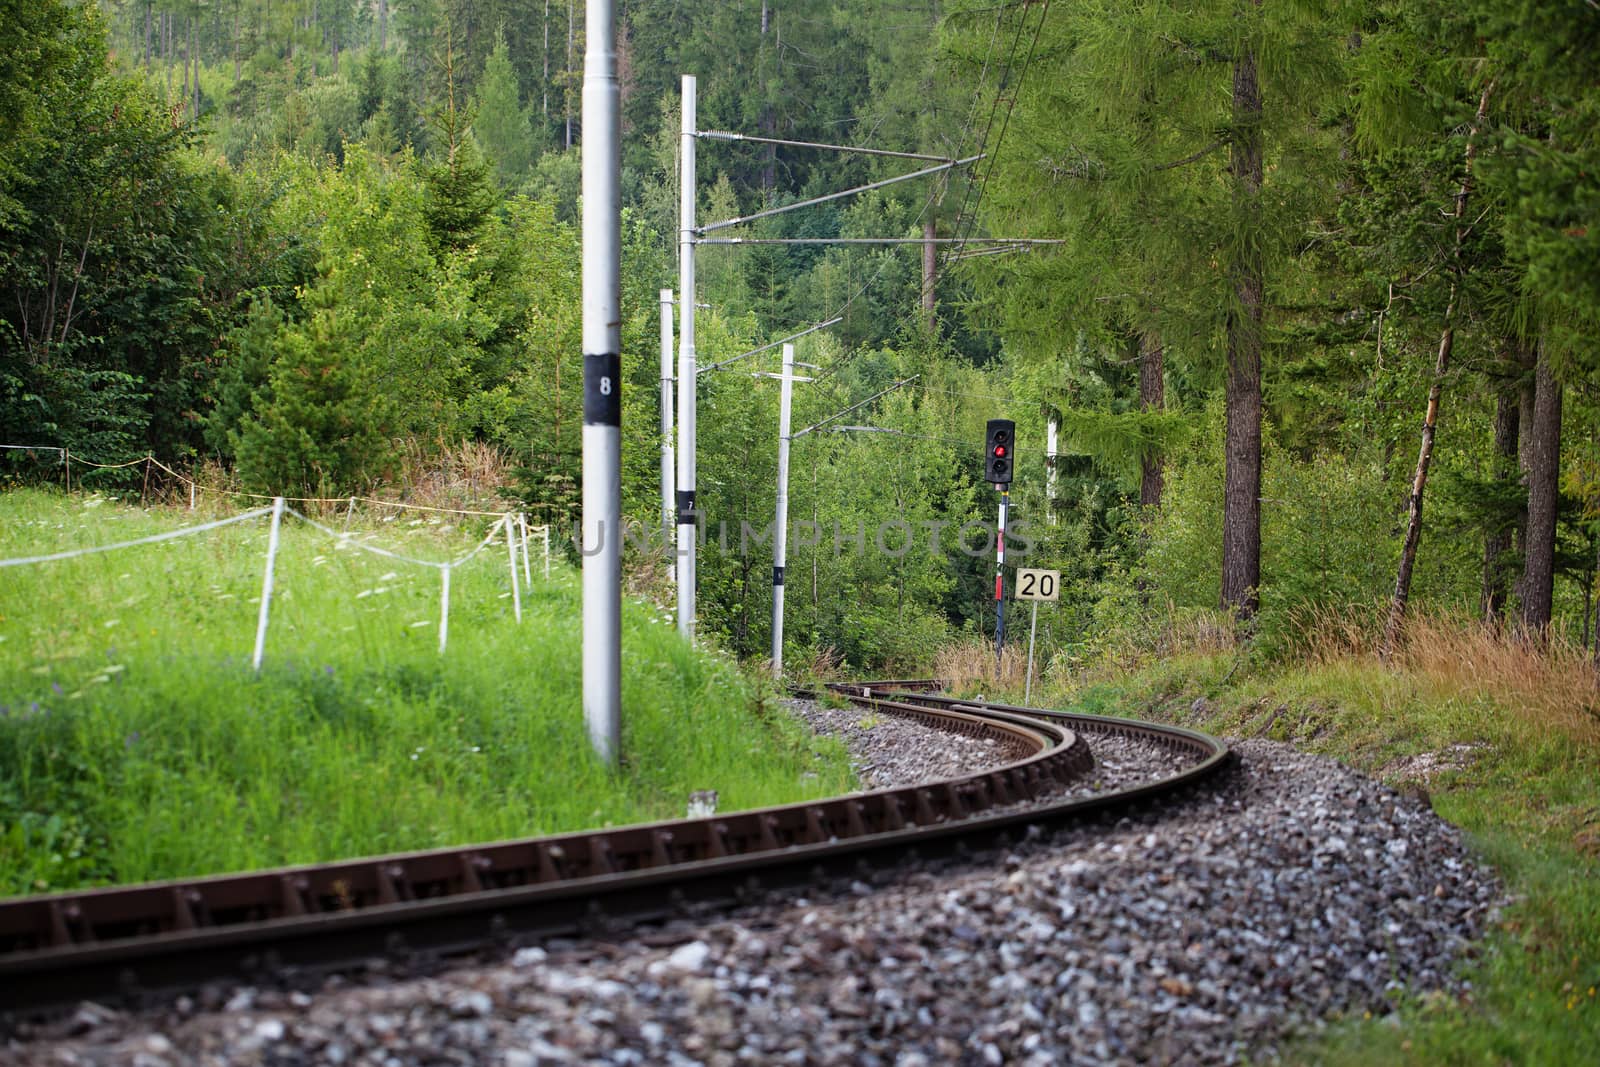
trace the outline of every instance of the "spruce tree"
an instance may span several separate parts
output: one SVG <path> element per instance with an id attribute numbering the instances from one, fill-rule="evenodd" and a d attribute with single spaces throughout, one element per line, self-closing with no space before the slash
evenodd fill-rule
<path id="1" fill-rule="evenodd" d="M 512 65 L 504 34 L 499 34 L 478 87 L 472 130 L 493 167 L 495 175 L 502 188 L 512 189 L 527 176 L 538 154 L 530 112 L 521 105 L 517 75 Z"/>

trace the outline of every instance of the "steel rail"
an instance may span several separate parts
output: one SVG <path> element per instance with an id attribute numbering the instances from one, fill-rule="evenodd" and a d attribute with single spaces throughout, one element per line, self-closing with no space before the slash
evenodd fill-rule
<path id="1" fill-rule="evenodd" d="M 22 1018 L 68 1009 L 85 999 L 141 1004 L 218 979 L 276 984 L 381 958 L 432 958 L 670 918 L 698 906 L 742 900 L 766 890 L 861 878 L 873 869 L 987 848 L 1038 825 L 1074 820 L 1190 787 L 1226 764 L 1229 750 L 1213 738 L 1176 728 L 929 694 L 932 680 L 890 680 L 829 687 L 860 706 L 1000 743 L 1011 762 L 983 772 L 914 785 L 729 814 L 241 874 L 0 900 L 0 1032 Z M 1185 771 L 1141 787 L 1053 804 L 1047 799 L 1093 767 L 1085 732 L 1137 735 L 1196 758 Z"/>

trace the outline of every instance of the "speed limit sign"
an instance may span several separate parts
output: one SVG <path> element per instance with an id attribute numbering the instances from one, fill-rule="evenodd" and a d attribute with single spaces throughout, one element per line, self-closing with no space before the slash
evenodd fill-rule
<path id="1" fill-rule="evenodd" d="M 1056 570 L 1018 568 L 1015 586 L 1015 598 L 1021 600 L 1046 601 L 1058 601 L 1060 588 L 1060 572 Z"/>

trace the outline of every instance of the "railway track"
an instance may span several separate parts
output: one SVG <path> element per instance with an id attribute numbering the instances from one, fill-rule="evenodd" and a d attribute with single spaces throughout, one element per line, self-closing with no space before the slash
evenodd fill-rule
<path id="1" fill-rule="evenodd" d="M 770 890 L 830 883 L 901 863 L 961 855 L 1007 843 L 1033 827 L 1085 819 L 1187 791 L 1227 765 L 1231 753 L 1216 739 L 1179 728 L 944 696 L 927 680 L 895 680 L 830 686 L 839 696 L 875 711 L 998 742 L 1010 761 L 979 773 L 911 786 L 723 815 L 259 872 L 0 900 L 0 1023 L 50 1014 L 88 999 L 139 1006 L 216 980 L 276 984 L 385 957 L 410 962 L 672 918 L 702 906 L 747 900 Z M 1056 795 L 1094 766 L 1089 738 L 1111 734 L 1133 737 L 1186 756 L 1184 771 L 1128 789 L 1068 800 Z"/>

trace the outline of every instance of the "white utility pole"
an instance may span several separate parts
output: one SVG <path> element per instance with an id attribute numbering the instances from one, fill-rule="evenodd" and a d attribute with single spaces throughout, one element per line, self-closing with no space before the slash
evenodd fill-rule
<path id="1" fill-rule="evenodd" d="M 774 549 L 772 622 L 772 666 L 774 677 L 781 678 L 783 673 L 783 644 L 785 580 L 792 393 L 794 378 L 794 344 L 784 344 L 782 351 L 782 374 L 781 381 Z"/>
<path id="2" fill-rule="evenodd" d="M 583 707 L 588 734 L 598 758 L 614 765 L 620 750 L 621 477 L 620 472 L 621 378 L 620 343 L 620 99 L 615 46 L 615 0 L 590 0 L 586 15 L 586 49 L 582 104 L 582 266 L 584 385 L 582 468 Z"/>
<path id="3" fill-rule="evenodd" d="M 694 636 L 696 605 L 696 377 L 695 325 L 696 163 L 696 78 L 685 74 L 682 79 L 682 112 L 680 162 L 679 308 L 678 417 L 677 487 L 676 492 L 677 530 L 676 582 L 678 632 L 691 641 Z"/>
<path id="4" fill-rule="evenodd" d="M 673 293 L 671 289 L 660 289 L 660 423 L 661 441 L 660 478 L 662 531 L 665 545 L 673 547 L 675 534 L 675 460 L 672 436 L 674 424 L 673 334 Z M 675 579 L 676 569 L 669 561 L 668 574 Z"/>
<path id="5" fill-rule="evenodd" d="M 1047 423 L 1046 462 L 1046 476 L 1047 520 L 1049 524 L 1055 525 L 1057 521 L 1056 502 L 1058 479 L 1057 462 L 1058 416 L 1052 410 Z"/>

